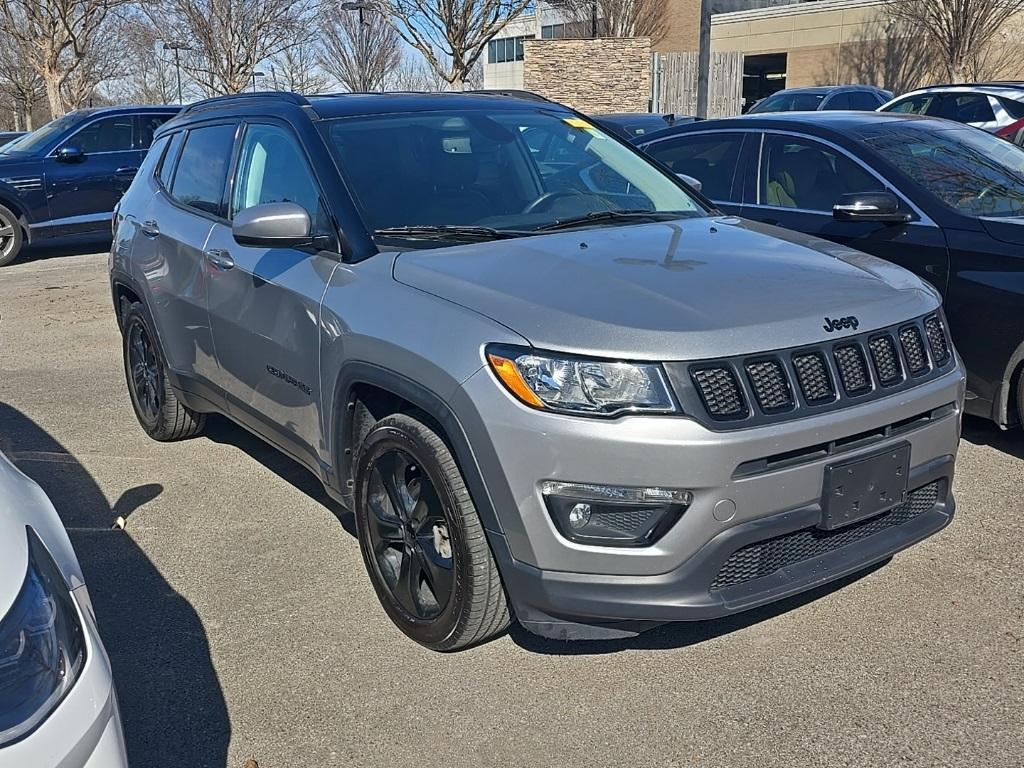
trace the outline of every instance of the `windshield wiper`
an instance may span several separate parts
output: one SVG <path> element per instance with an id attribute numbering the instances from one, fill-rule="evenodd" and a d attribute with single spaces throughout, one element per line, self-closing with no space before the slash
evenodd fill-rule
<path id="1" fill-rule="evenodd" d="M 585 215 L 561 219 L 539 227 L 535 231 L 551 231 L 605 221 L 625 220 L 642 221 L 659 221 L 680 218 L 686 214 L 682 212 L 654 211 L 646 210 L 609 210 L 589 213 Z"/>
<path id="2" fill-rule="evenodd" d="M 416 225 L 385 228 L 375 230 L 374 235 L 385 236 L 431 239 L 473 240 L 493 240 L 514 238 L 530 234 L 526 232 L 520 232 L 512 230 L 501 230 L 485 226 L 465 225 Z"/>

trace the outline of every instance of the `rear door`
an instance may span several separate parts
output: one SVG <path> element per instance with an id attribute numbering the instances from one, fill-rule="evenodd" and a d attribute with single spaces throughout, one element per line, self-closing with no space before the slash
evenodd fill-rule
<path id="1" fill-rule="evenodd" d="M 80 128 L 51 153 L 44 161 L 44 172 L 52 222 L 60 234 L 70 234 L 108 228 L 112 211 L 135 175 L 141 162 L 141 154 L 135 145 L 137 128 L 134 115 L 122 114 L 98 118 Z M 56 151 L 63 147 L 78 147 L 85 155 L 79 162 L 63 162 L 56 160 Z"/>
<path id="2" fill-rule="evenodd" d="M 948 273 L 948 258 L 945 240 L 941 230 L 870 166 L 836 145 L 818 139 L 786 133 L 767 132 L 763 135 L 754 201 L 743 208 L 743 215 L 748 218 L 828 239 L 896 263 L 915 272 L 944 291 Z M 836 220 L 832 208 L 843 194 L 886 190 L 895 193 L 914 221 L 904 224 Z"/>
<path id="3" fill-rule="evenodd" d="M 675 173 L 690 176 L 701 182 L 703 194 L 714 202 L 722 211 L 739 216 L 741 209 L 742 173 L 738 172 L 745 134 L 741 131 L 715 131 L 711 132 L 695 132 L 672 136 L 639 145 L 646 153 L 669 168 Z"/>
<path id="4" fill-rule="evenodd" d="M 149 288 L 150 300 L 159 306 L 153 313 L 168 366 L 198 387 L 214 379 L 217 368 L 207 310 L 208 264 L 204 254 L 208 238 L 216 223 L 226 220 L 225 192 L 228 169 L 238 125 L 233 120 L 200 125 L 172 135 L 158 172 L 159 189 L 153 198 L 140 226 L 142 237 L 136 242 L 133 261 Z"/>
<path id="5" fill-rule="evenodd" d="M 314 462 L 321 437 L 320 421 L 319 330 L 320 302 L 340 257 L 336 252 L 305 248 L 243 246 L 234 241 L 229 220 L 215 223 L 205 250 L 210 257 L 208 300 L 210 322 L 219 365 L 215 374 L 217 385 L 227 393 L 230 413 L 300 459 Z M 289 124 L 269 122 L 250 122 L 244 128 L 230 195 L 229 218 L 239 211 L 265 203 L 296 202 L 308 212 L 315 232 L 337 249 L 337 235 L 326 209 L 320 186 L 302 147 Z"/>

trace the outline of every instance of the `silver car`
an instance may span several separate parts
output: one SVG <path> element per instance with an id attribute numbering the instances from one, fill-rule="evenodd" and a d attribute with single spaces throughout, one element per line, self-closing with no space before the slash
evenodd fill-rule
<path id="1" fill-rule="evenodd" d="M 879 107 L 877 111 L 911 114 L 920 114 L 943 118 L 970 125 L 992 133 L 997 133 L 1024 118 L 1024 82 L 994 82 L 988 83 L 932 86 L 911 91 Z"/>
<path id="2" fill-rule="evenodd" d="M 0 768 L 127 768 L 125 745 L 110 664 L 98 634 L 94 612 L 80 566 L 57 513 L 39 486 L 19 471 L 0 450 Z"/>
<path id="3" fill-rule="evenodd" d="M 383 607 L 401 631 L 430 648 L 449 651 L 491 638 L 515 619 L 530 631 L 556 638 L 621 638 L 662 622 L 705 619 L 742 611 L 856 572 L 942 529 L 953 517 L 952 481 L 965 377 L 947 333 L 937 292 L 901 268 L 829 242 L 722 215 L 676 177 L 578 114 L 556 104 L 481 94 L 374 94 L 321 97 L 255 93 L 200 102 L 163 127 L 118 212 L 109 267 L 133 407 L 143 428 L 158 441 L 198 436 L 209 413 L 224 413 L 307 467 L 354 515 L 365 564 Z M 866 198 L 847 205 L 851 218 L 874 204 Z"/>

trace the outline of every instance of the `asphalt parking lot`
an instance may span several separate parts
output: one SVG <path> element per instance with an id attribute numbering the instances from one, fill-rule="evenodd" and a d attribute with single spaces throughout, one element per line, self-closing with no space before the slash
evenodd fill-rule
<path id="1" fill-rule="evenodd" d="M 206 438 L 169 445 L 150 441 L 134 421 L 123 378 L 119 337 L 111 311 L 104 254 L 74 255 L 72 247 L 32 250 L 0 274 L 0 440 L 22 469 L 47 490 L 70 530 L 84 569 L 114 669 L 132 766 L 240 766 L 252 755 L 262 768 L 281 766 L 896 766 L 1021 766 L 1024 743 L 1024 433 L 1003 433 L 985 421 L 966 420 L 957 471 L 958 518 L 944 532 L 878 569 L 802 598 L 721 622 L 664 627 L 630 641 L 563 645 L 514 631 L 485 646 L 448 656 L 429 652 L 408 640 L 387 620 L 364 573 L 349 514 L 330 502 L 311 475 L 229 423 L 216 420 Z M 128 521 L 124 531 L 111 528 L 119 515 Z"/>

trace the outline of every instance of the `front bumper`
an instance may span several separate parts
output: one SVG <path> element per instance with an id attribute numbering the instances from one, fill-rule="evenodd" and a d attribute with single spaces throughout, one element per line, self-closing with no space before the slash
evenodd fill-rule
<path id="1" fill-rule="evenodd" d="M 832 413 L 751 429 L 717 432 L 680 417 L 630 417 L 609 421 L 557 416 L 530 410 L 509 397 L 485 368 L 469 379 L 450 401 L 465 429 L 494 511 L 487 533 L 519 622 L 532 631 L 554 637 L 603 637 L 632 634 L 645 623 L 716 618 L 767 603 L 861 570 L 937 532 L 951 521 L 954 509 L 951 489 L 964 393 L 964 376 L 959 365 L 948 374 L 902 393 Z M 538 487 L 543 480 L 630 486 L 674 487 L 692 490 L 694 501 L 673 528 L 651 546 L 626 549 L 573 543 L 557 533 Z M 865 521 L 875 527 L 848 526 L 841 546 L 822 545 L 819 530 L 824 467 L 904 443 L 911 444 L 910 492 L 927 487 L 929 505 L 881 525 L 888 513 Z M 753 544 L 801 532 L 815 542 L 768 573 L 758 570 L 761 553 L 747 551 L 738 567 L 754 567 L 755 576 L 734 583 L 719 576 L 734 553 Z M 757 469 L 760 459 L 809 450 L 794 462 Z M 809 448 L 830 441 L 848 441 L 837 455 L 817 456 Z M 910 419 L 924 413 L 930 416 L 917 423 Z"/>
<path id="2" fill-rule="evenodd" d="M 128 768 L 128 764 L 121 722 L 109 660 L 101 644 L 86 587 L 82 586 L 72 591 L 86 633 L 86 662 L 78 678 L 63 700 L 44 722 L 26 737 L 0 750 L 0 768 Z"/>

